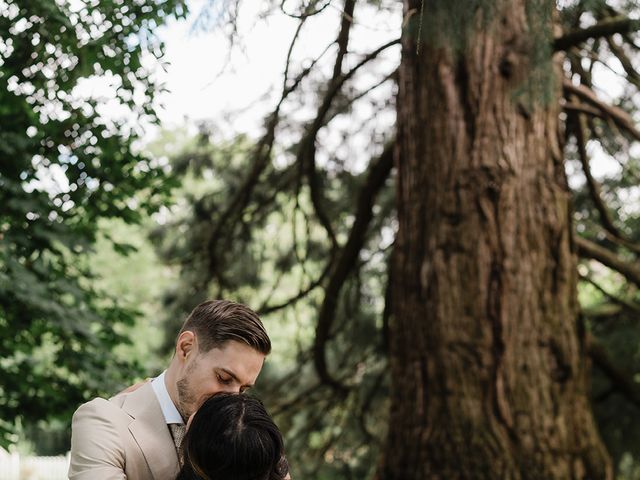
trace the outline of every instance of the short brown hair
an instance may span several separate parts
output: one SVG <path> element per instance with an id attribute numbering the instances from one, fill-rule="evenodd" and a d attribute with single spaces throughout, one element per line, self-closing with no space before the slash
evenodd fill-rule
<path id="1" fill-rule="evenodd" d="M 256 312 L 241 304 L 225 300 L 213 300 L 204 302 L 194 308 L 180 330 L 179 335 L 186 331 L 192 331 L 197 335 L 199 348 L 203 352 L 207 352 L 214 348 L 222 347 L 228 341 L 235 340 L 246 344 L 265 355 L 269 354 L 271 350 L 271 343 L 267 333 Z"/>

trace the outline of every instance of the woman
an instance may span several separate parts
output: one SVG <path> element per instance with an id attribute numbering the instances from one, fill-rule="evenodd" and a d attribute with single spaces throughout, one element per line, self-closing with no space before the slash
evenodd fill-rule
<path id="1" fill-rule="evenodd" d="M 280 432 L 259 400 L 245 395 L 221 393 L 208 399 L 198 410 L 192 419 L 182 444 L 184 464 L 176 480 L 285 480 L 288 476 L 288 468 L 284 455 L 283 439 Z"/>

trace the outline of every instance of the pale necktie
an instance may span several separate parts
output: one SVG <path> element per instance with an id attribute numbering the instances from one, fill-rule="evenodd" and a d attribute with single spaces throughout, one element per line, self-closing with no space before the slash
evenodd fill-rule
<path id="1" fill-rule="evenodd" d="M 185 436 L 186 428 L 184 424 L 177 424 L 169 424 L 169 428 L 177 451 L 180 463 L 182 464 L 182 457 L 180 448 L 184 437 Z"/>

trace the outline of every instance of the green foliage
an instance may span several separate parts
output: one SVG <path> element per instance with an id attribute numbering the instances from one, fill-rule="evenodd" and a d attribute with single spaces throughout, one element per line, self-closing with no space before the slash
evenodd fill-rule
<path id="1" fill-rule="evenodd" d="M 304 130 L 294 121 L 281 126 L 273 149 L 242 136 L 223 141 L 205 124 L 194 138 L 181 131 L 168 132 L 151 148 L 157 159 L 170 151 L 173 180 L 181 182 L 149 236 L 159 255 L 179 276 L 176 282 L 159 280 L 166 270 L 148 266 L 155 261 L 134 222 L 148 222 L 146 214 L 167 200 L 169 180 L 158 165 L 132 148 L 138 134 L 137 123 L 107 116 L 99 99 L 82 98 L 76 86 L 86 77 L 106 75 L 115 80 L 121 102 L 141 122 L 154 120 L 151 99 L 158 87 L 142 65 L 143 52 L 162 53 L 152 34 L 170 13 L 181 14 L 181 2 L 105 1 L 82 6 L 84 14 L 48 0 L 0 5 L 0 206 L 0 369 L 0 415 L 8 432 L 15 417 L 44 418 L 53 413 L 65 416 L 84 398 L 98 392 L 112 393 L 142 371 L 131 363 L 144 364 L 149 374 L 162 363 L 152 352 L 162 343 L 157 331 L 161 319 L 169 342 L 189 310 L 204 298 L 225 297 L 246 303 L 261 313 L 275 345 L 257 387 L 285 434 L 295 478 L 371 478 L 386 429 L 389 391 L 386 350 L 389 262 L 395 226 L 395 197 L 391 184 L 378 193 L 364 245 L 339 294 L 326 354 L 331 374 L 350 387 L 345 397 L 320 383 L 313 365 L 312 347 L 328 269 L 339 257 L 317 215 L 319 207 L 328 215 L 339 243 L 344 245 L 353 224 L 358 194 L 366 179 L 366 167 L 355 168 L 349 156 L 374 158 L 376 148 L 342 155 L 315 141 L 322 161 L 315 165 L 315 179 L 323 194 L 314 202 L 306 167 L 300 159 Z M 638 316 L 588 282 L 593 280 L 616 299 L 638 305 L 638 291 L 613 272 L 585 261 L 581 268 L 580 299 L 587 328 L 609 353 L 612 361 L 638 383 L 640 364 Z M 638 407 L 619 394 L 603 371 L 593 368 L 594 410 L 604 439 L 625 479 L 637 478 L 640 447 Z M 628 203 L 637 187 L 640 166 L 633 154 L 620 159 L 619 133 L 608 121 L 590 120 L 604 151 L 621 162 L 623 169 L 603 180 L 603 193 L 615 223 L 634 243 L 640 241 L 639 215 Z M 463 52 L 473 22 L 490 20 L 496 1 L 426 1 L 423 39 L 444 42 Z M 548 0 L 527 3 L 531 34 L 531 65 L 543 65 L 525 88 L 528 98 L 540 98 L 535 87 L 548 71 L 551 33 Z M 603 235 L 597 212 L 584 186 L 574 188 L 577 232 L 633 261 L 635 256 Z M 326 124 L 344 117 L 379 148 L 391 139 L 389 129 L 377 130 L 352 107 L 346 94 L 335 101 Z M 566 30 L 579 27 L 587 9 L 595 17 L 608 9 L 605 1 L 576 1 L 559 14 Z M 303 94 L 286 105 L 290 113 L 309 106 L 309 92 L 325 92 L 320 74 L 301 86 Z M 354 131 L 331 124 L 325 129 L 340 133 L 345 144 Z M 249 173 L 261 160 L 267 164 L 248 188 Z M 633 89 L 621 101 L 621 107 L 634 112 Z M 419 14 L 413 14 L 406 29 L 417 36 Z M 568 146 L 567 165 L 575 170 L 575 148 Z M 43 179 L 47 172 L 64 178 L 59 185 Z M 392 98 L 373 114 L 386 113 L 394 107 Z M 161 305 L 154 304 L 159 288 L 167 287 Z M 134 346 L 125 344 L 133 336 L 149 340 Z M 149 97 L 140 102 L 137 90 Z"/>
<path id="2" fill-rule="evenodd" d="M 297 182 L 298 167 L 286 162 L 271 162 L 243 215 L 218 232 L 219 247 L 212 268 L 210 240 L 225 209 L 241 188 L 255 147 L 242 135 L 230 142 L 218 139 L 210 126 L 203 126 L 195 138 L 178 141 L 171 136 L 164 140 L 179 146 L 171 161 L 174 173 L 179 171 L 183 185 L 177 191 L 168 221 L 155 229 L 151 238 L 166 262 L 180 266 L 180 278 L 165 296 L 167 341 L 171 341 L 186 313 L 203 298 L 224 296 L 247 304 L 260 312 L 275 345 L 257 385 L 256 394 L 266 401 L 288 439 L 288 455 L 296 477 L 329 478 L 343 474 L 365 479 L 375 469 L 378 447 L 386 425 L 387 378 L 380 319 L 386 283 L 386 265 L 388 252 L 380 235 L 381 223 L 373 225 L 356 272 L 350 276 L 342 292 L 336 317 L 337 328 L 328 354 L 332 369 L 352 378 L 354 392 L 346 399 L 336 399 L 333 392 L 319 384 L 309 353 L 314 338 L 316 318 L 323 296 L 317 287 L 298 299 L 299 292 L 308 290 L 321 276 L 327 262 L 335 259 L 325 233 L 315 220 L 308 190 Z M 331 194 L 324 205 L 339 226 L 336 234 L 342 243 L 346 241 L 356 196 L 365 176 L 338 167 L 331 171 L 320 170 L 320 181 Z M 379 204 L 382 224 L 389 222 L 393 208 L 393 189 L 383 191 Z M 287 155 L 296 155 L 295 146 Z"/>
<path id="3" fill-rule="evenodd" d="M 116 219 L 102 220 L 99 225 L 100 236 L 90 257 L 95 277 L 92 283 L 98 289 L 117 299 L 120 305 L 137 313 L 135 321 L 132 325 L 116 325 L 115 327 L 122 336 L 133 341 L 116 346 L 112 353 L 122 361 L 132 361 L 141 366 L 145 377 L 156 375 L 166 367 L 167 357 L 172 351 L 160 349 L 164 342 L 163 327 L 164 314 L 162 310 L 162 296 L 173 282 L 173 269 L 161 263 L 155 253 L 154 246 L 149 242 L 148 235 L 154 224 L 151 218 L 145 218 L 141 224 L 132 225 Z M 117 246 L 126 243 L 129 251 L 124 255 Z M 170 335 L 173 340 L 174 331 Z M 129 384 L 134 379 L 130 377 Z"/>
<path id="4" fill-rule="evenodd" d="M 618 274 L 601 266 L 583 262 L 579 269 L 583 281 L 580 285 L 580 302 L 590 331 L 608 354 L 613 365 L 640 390 L 640 291 Z M 605 372 L 595 365 L 593 369 L 592 383 L 594 412 L 607 447 L 621 473 L 628 472 L 619 478 L 636 479 L 640 461 L 640 404 L 631 402 Z M 633 204 L 626 201 L 637 187 L 637 179 L 630 185 L 628 176 L 638 164 L 639 159 L 629 156 L 623 169 L 602 179 L 603 194 L 614 222 L 629 238 L 637 243 L 640 239 L 637 213 Z M 633 255 L 606 237 L 599 223 L 599 215 L 584 185 L 575 193 L 576 225 L 579 232 L 587 238 L 596 239 L 602 245 L 633 262 Z"/>
<path id="5" fill-rule="evenodd" d="M 578 271 L 580 275 L 579 298 L 586 324 L 596 341 L 607 353 L 611 365 L 629 382 L 632 390 L 640 391 L 640 293 L 637 287 L 616 272 L 596 262 L 582 261 Z M 640 182 L 640 159 L 636 151 L 629 148 L 633 138 L 615 126 L 611 121 L 595 116 L 587 118 L 587 129 L 592 139 L 586 144 L 592 171 L 600 188 L 600 196 L 614 226 L 630 244 L 640 245 L 640 218 L 637 186 Z M 594 413 L 602 436 L 618 470 L 620 479 L 640 479 L 640 403 L 629 400 L 619 382 L 595 363 L 592 369 L 592 393 Z M 578 234 L 595 242 L 630 263 L 637 262 L 638 255 L 617 241 L 603 228 L 601 215 L 585 182 L 574 138 L 565 148 L 566 166 L 573 180 L 574 222 Z M 637 15 L 637 2 L 606 2 L 602 0 L 581 0 L 561 12 L 561 17 L 568 31 L 592 23 L 604 15 L 616 16 L 621 13 Z M 580 81 L 589 85 L 596 64 L 600 62 L 616 63 L 605 41 L 593 40 L 584 45 L 581 63 Z M 634 116 L 638 110 L 637 96 L 638 87 L 630 77 L 615 105 Z M 566 125 L 568 132 L 577 128 L 575 116 L 569 116 Z M 576 65 L 576 58 L 569 55 L 569 61 Z"/>
<path id="6" fill-rule="evenodd" d="M 257 390 L 271 408 L 286 436 L 295 476 L 307 478 L 372 478 L 385 430 L 388 411 L 388 383 L 385 341 L 388 304 L 389 260 L 395 221 L 394 188 L 384 188 L 375 199 L 374 218 L 367 231 L 365 245 L 340 291 L 329 341 L 325 347 L 329 373 L 350 387 L 345 397 L 320 383 L 313 362 L 315 331 L 327 281 L 321 274 L 338 260 L 327 231 L 319 220 L 319 209 L 329 218 L 339 244 L 344 245 L 353 224 L 356 200 L 368 168 L 353 168 L 348 159 L 323 144 L 332 134 L 347 144 L 350 136 L 363 131 L 373 144 L 382 145 L 390 139 L 369 128 L 370 118 L 363 118 L 353 106 L 334 106 L 335 114 L 323 128 L 332 133 L 313 143 L 317 147 L 316 184 L 322 193 L 314 205 L 305 156 L 301 154 L 306 125 L 291 120 L 281 130 L 264 169 L 249 189 L 245 183 L 256 163 L 265 159 L 253 153 L 259 147 L 241 136 L 235 142 L 219 141 L 206 127 L 173 158 L 174 171 L 183 176 L 183 188 L 172 209 L 171 220 L 154 233 L 166 261 L 179 265 L 181 277 L 167 298 L 166 306 L 171 318 L 181 318 L 203 297 L 223 296 L 241 301 L 261 311 L 274 341 L 274 355 L 261 376 Z M 562 19 L 564 32 L 581 27 L 585 16 L 597 16 L 603 2 L 591 2 L 592 13 L 586 12 L 586 2 L 574 2 L 554 17 L 554 1 L 538 0 L 526 3 L 528 42 L 519 49 L 531 75 L 515 94 L 517 101 L 545 103 L 556 86 L 552 61 L 553 20 Z M 580 299 L 587 329 L 611 355 L 611 360 L 638 382 L 640 369 L 638 315 L 625 309 L 585 281 L 580 283 Z M 634 479 L 640 444 L 638 407 L 616 391 L 603 371 L 593 367 L 594 409 L 599 427 L 621 475 Z M 494 17 L 497 2 L 480 0 L 472 2 L 426 0 L 420 41 L 449 46 L 455 54 L 469 55 L 468 42 L 473 29 L 487 25 Z M 637 158 L 620 154 L 620 135 L 610 122 L 589 118 L 605 151 L 625 165 L 618 174 L 603 180 L 603 192 L 617 226 L 636 244 L 640 234 L 637 210 L 629 206 L 628 198 L 637 198 Z M 633 261 L 638 257 L 603 236 L 597 212 L 584 186 L 575 181 L 576 146 L 568 143 L 566 152 L 575 203 L 575 223 L 578 233 Z M 637 306 L 638 291 L 613 272 L 585 260 L 578 273 L 598 282 L 610 293 Z M 287 99 L 288 112 L 309 106 L 308 92 L 324 92 L 320 74 L 301 85 L 302 99 Z M 418 37 L 421 1 L 410 2 L 415 11 L 406 18 L 405 35 Z M 348 112 L 348 123 L 359 125 L 356 133 L 331 121 Z M 631 112 L 638 108 L 631 97 L 638 92 L 632 88 L 621 104 Z M 372 166 L 367 153 L 351 152 L 361 163 Z M 234 210 L 234 199 L 245 191 L 246 204 Z M 392 99 L 381 112 L 394 108 Z M 232 220 L 224 222 L 227 212 Z"/>
<path id="7" fill-rule="evenodd" d="M 153 98 L 159 87 L 143 63 L 145 56 L 162 54 L 162 46 L 152 32 L 171 15 L 184 15 L 185 8 L 182 0 L 154 1 L 55 2 L 50 0 L 14 0 L 0 2 L 0 206 L 0 411 L 0 445 L 16 440 L 10 434 L 18 417 L 34 421 L 54 416 L 68 416 L 78 403 L 99 392 L 111 392 L 136 370 L 134 363 L 114 357 L 113 347 L 128 340 L 114 326 L 133 324 L 136 311 L 122 307 L 118 300 L 95 287 L 90 256 L 99 218 L 119 218 L 128 223 L 139 222 L 142 212 L 153 211 L 164 200 L 168 184 L 162 169 L 132 147 L 141 132 L 137 125 L 154 121 Z M 87 93 L 100 84 L 109 83 L 117 107 L 126 113 L 121 117 L 111 113 L 104 99 Z"/>

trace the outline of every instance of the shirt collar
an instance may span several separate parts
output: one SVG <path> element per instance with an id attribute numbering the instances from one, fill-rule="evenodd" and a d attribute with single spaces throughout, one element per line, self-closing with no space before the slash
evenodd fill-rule
<path id="1" fill-rule="evenodd" d="M 170 397 L 165 382 L 165 376 L 166 370 L 159 375 L 159 376 L 152 380 L 151 384 L 155 394 L 160 404 L 163 415 L 167 424 L 183 424 L 184 422 L 179 412 Z"/>

